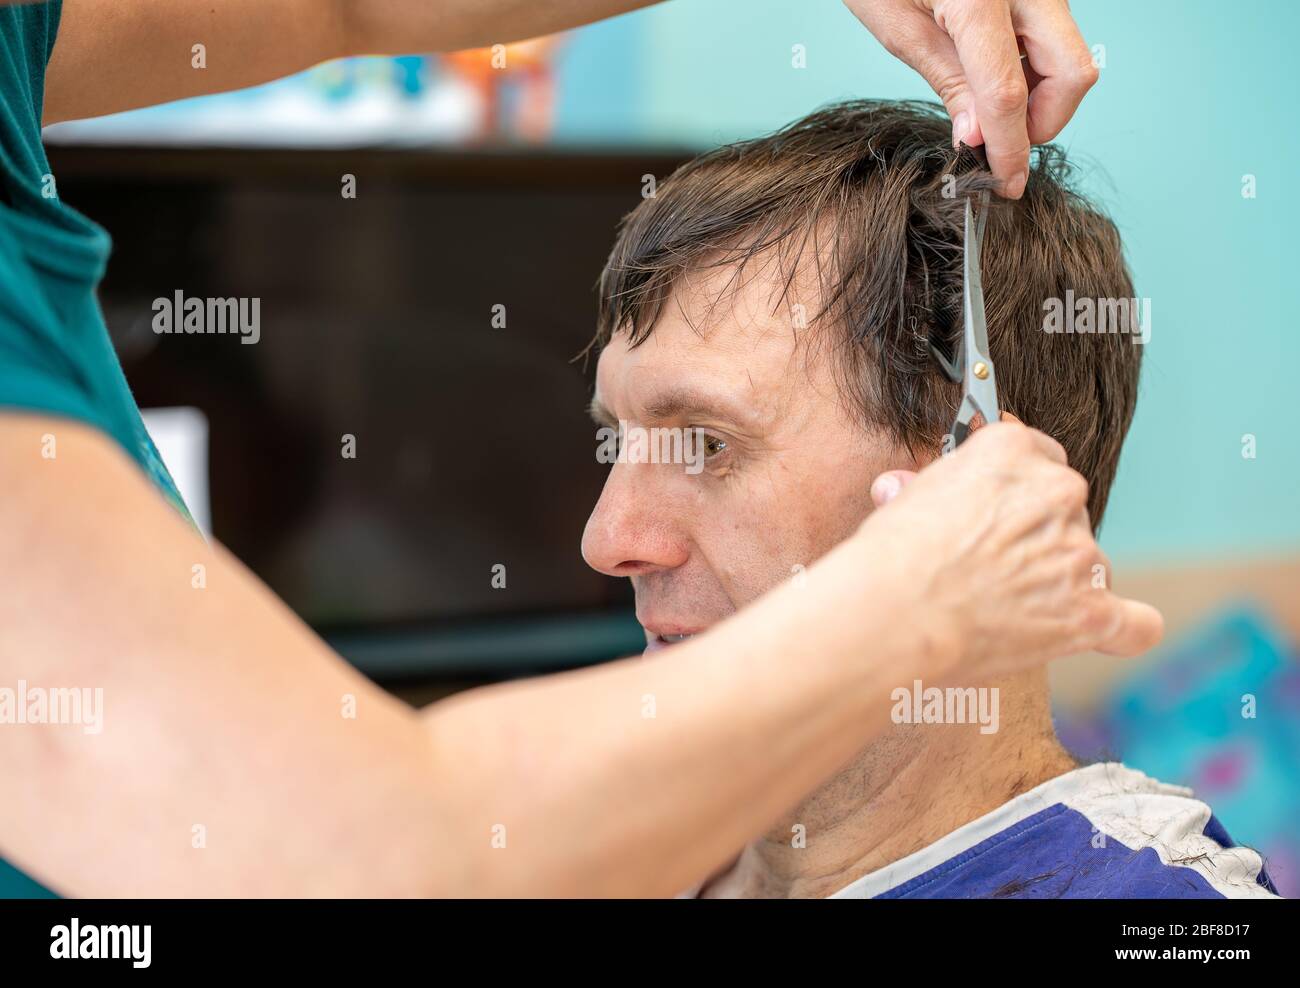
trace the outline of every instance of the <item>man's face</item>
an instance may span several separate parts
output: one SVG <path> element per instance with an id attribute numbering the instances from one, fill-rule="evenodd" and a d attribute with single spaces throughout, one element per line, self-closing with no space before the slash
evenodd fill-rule
<path id="1" fill-rule="evenodd" d="M 615 427 L 701 429 L 706 436 L 703 470 L 680 463 L 615 462 L 585 529 L 581 550 L 587 563 L 603 573 L 631 578 L 650 652 L 681 636 L 701 632 L 809 564 L 852 532 L 871 508 L 869 484 L 883 469 L 916 467 L 912 459 L 852 419 L 840 397 L 833 375 L 833 346 L 816 346 L 833 327 L 798 328 L 797 293 L 783 302 L 775 266 L 746 272 L 742 285 L 710 311 L 709 303 L 735 272 L 720 267 L 686 278 L 645 342 L 633 349 L 621 333 L 601 352 L 592 411 L 600 424 Z M 807 313 L 816 313 L 815 298 L 803 298 Z"/>

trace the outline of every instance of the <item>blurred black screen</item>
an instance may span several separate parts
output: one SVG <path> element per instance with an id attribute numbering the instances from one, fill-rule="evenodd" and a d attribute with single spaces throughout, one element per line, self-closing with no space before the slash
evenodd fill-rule
<path id="1" fill-rule="evenodd" d="M 52 148 L 61 199 L 109 229 L 116 247 L 100 295 L 106 319 L 140 407 L 196 406 L 209 418 L 212 531 L 304 619 L 325 634 L 413 632 L 399 666 L 419 671 L 422 642 L 440 630 L 498 624 L 502 618 L 627 613 L 629 587 L 590 571 L 579 555 L 580 534 L 608 469 L 595 462 L 595 431 L 586 414 L 595 362 L 574 361 L 593 335 L 596 277 L 612 243 L 617 221 L 638 203 L 645 174 L 666 175 L 682 158 L 676 155 L 467 153 L 404 151 L 313 152 Z M 155 334 L 153 300 L 179 291 L 191 298 L 260 298 L 260 341 L 248 346 L 236 336 Z M 464 666 L 484 657 L 527 664 L 527 634 L 499 654 L 466 651 Z M 345 175 L 355 176 L 356 199 L 341 195 Z M 344 436 L 355 436 L 355 458 L 343 457 Z M 504 566 L 505 589 L 491 585 L 497 565 Z"/>

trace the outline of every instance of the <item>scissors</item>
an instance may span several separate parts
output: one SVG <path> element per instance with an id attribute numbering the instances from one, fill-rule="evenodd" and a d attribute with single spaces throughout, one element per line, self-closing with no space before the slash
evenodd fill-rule
<path id="1" fill-rule="evenodd" d="M 962 399 L 951 431 L 954 449 L 969 437 L 971 430 L 970 422 L 978 412 L 986 423 L 998 422 L 1000 418 L 994 368 L 989 352 L 982 285 L 980 257 L 986 216 L 989 206 L 989 191 L 984 189 L 979 195 L 979 210 L 976 218 L 971 196 L 967 196 L 965 204 L 963 262 L 963 335 L 951 363 L 932 342 L 931 351 L 950 380 L 963 386 Z"/>

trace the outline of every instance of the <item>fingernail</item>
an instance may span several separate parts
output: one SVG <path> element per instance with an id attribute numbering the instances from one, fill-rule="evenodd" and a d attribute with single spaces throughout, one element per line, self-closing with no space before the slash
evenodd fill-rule
<path id="1" fill-rule="evenodd" d="M 1007 198 L 1018 198 L 1022 195 L 1027 184 L 1027 172 L 1022 171 L 1007 182 Z"/>
<path id="2" fill-rule="evenodd" d="M 955 118 L 953 124 L 953 135 L 952 139 L 953 147 L 957 148 L 962 141 L 968 134 L 970 127 L 970 116 L 968 112 L 962 111 Z"/>
<path id="3" fill-rule="evenodd" d="M 899 492 L 902 486 L 897 476 L 887 473 L 876 480 L 876 493 L 881 504 L 889 503 Z"/>

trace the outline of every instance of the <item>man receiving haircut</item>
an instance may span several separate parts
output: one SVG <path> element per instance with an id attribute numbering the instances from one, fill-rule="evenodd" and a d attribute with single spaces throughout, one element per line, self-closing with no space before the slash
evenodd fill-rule
<path id="1" fill-rule="evenodd" d="M 704 468 L 690 473 L 683 464 L 615 462 L 583 535 L 583 557 L 598 571 L 632 580 L 650 662 L 660 650 L 704 630 L 811 563 L 856 529 L 872 508 L 870 484 L 884 470 L 918 468 L 945 452 L 961 389 L 943 375 L 934 351 L 952 357 L 962 332 L 962 224 L 966 196 L 996 187 L 992 177 L 950 147 L 950 127 L 940 107 L 911 102 L 857 101 L 830 106 L 766 137 L 716 149 L 684 165 L 625 219 L 600 281 L 599 358 L 592 412 L 600 426 L 699 430 L 704 438 Z M 1238 846 L 1190 790 L 1162 784 L 1116 762 L 1079 766 L 1059 744 L 1052 725 L 1046 671 L 977 684 L 938 707 L 924 702 L 926 684 L 900 681 L 894 726 L 691 895 L 755 897 L 1269 897 L 1275 892 L 1255 851 Z M 1044 314 L 1066 299 L 1130 300 L 1135 295 L 1115 226 L 1071 188 L 1068 165 L 1058 148 L 1039 147 L 1022 201 L 992 199 L 981 253 L 989 339 L 1003 410 L 1057 439 L 1090 486 L 1088 511 L 1094 531 L 1102 516 L 1136 400 L 1145 338 L 1132 306 L 1102 306 L 1110 316 L 1067 333 L 1045 329 Z M 969 549 L 961 543 L 932 546 L 955 572 Z M 800 675 L 800 655 L 789 655 L 789 675 Z M 943 580 L 925 591 L 942 601 Z"/>

